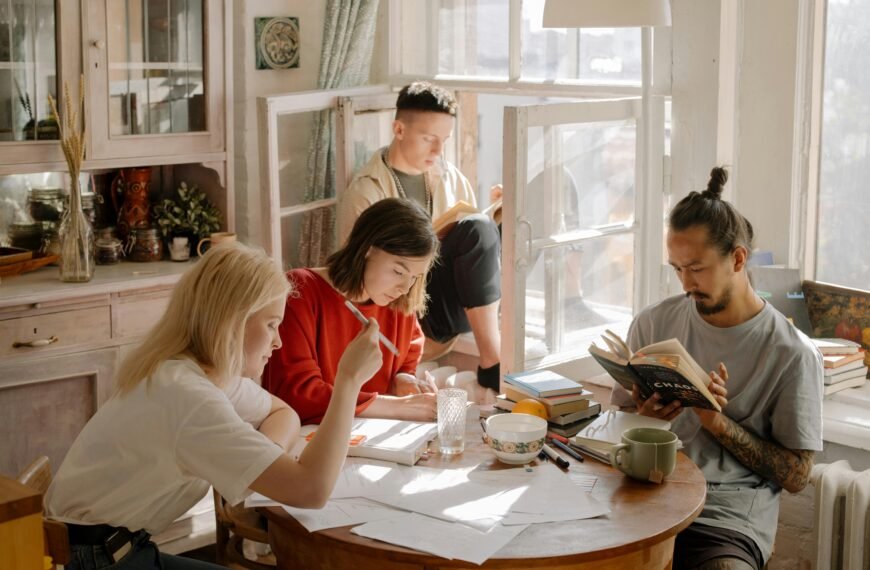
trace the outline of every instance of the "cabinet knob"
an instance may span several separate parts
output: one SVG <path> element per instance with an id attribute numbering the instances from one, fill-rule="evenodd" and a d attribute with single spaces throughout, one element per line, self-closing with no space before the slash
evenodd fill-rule
<path id="1" fill-rule="evenodd" d="M 100 50 L 104 49 L 106 43 L 102 40 L 92 40 L 91 42 L 91 46 L 95 48 Z"/>

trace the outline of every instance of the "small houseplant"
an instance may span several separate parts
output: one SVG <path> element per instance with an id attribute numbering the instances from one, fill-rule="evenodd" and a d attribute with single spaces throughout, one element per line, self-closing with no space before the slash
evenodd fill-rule
<path id="1" fill-rule="evenodd" d="M 164 239 L 169 240 L 175 237 L 188 237 L 191 249 L 191 253 L 195 253 L 198 242 L 220 228 L 221 220 L 221 213 L 208 199 L 205 194 L 195 186 L 188 187 L 185 182 L 181 182 L 174 198 L 164 198 L 154 207 L 153 214 L 158 228 Z"/>

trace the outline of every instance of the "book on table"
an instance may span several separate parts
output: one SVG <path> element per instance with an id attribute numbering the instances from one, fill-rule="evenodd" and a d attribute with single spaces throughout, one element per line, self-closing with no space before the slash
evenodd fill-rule
<path id="1" fill-rule="evenodd" d="M 824 384 L 825 386 L 838 384 L 844 381 L 851 380 L 855 378 L 867 378 L 868 367 L 859 362 L 860 366 L 842 371 L 838 369 L 832 370 L 837 374 L 828 374 L 829 370 L 825 369 Z"/>
<path id="2" fill-rule="evenodd" d="M 347 456 L 372 459 L 412 466 L 421 458 L 428 448 L 428 444 L 437 437 L 437 424 L 387 419 L 363 418 L 355 418 L 351 430 L 351 443 L 348 448 Z M 311 434 L 318 426 L 304 426 L 302 435 L 307 439 L 312 438 Z"/>
<path id="3" fill-rule="evenodd" d="M 476 207 L 464 200 L 460 200 L 439 216 L 433 220 L 433 228 L 438 236 L 442 237 L 453 228 L 454 225 L 464 218 L 474 214 L 482 213 L 490 217 L 497 224 L 501 224 L 502 206 L 502 202 L 500 198 L 494 202 L 488 207 L 481 211 Z"/>
<path id="4" fill-rule="evenodd" d="M 575 435 L 569 439 L 569 443 L 573 446 L 606 463 L 610 464 L 609 455 L 610 449 L 615 445 L 621 442 L 623 432 L 629 429 L 640 427 L 655 428 L 669 430 L 671 425 L 668 421 L 616 410 L 609 410 L 600 415 Z"/>
<path id="5" fill-rule="evenodd" d="M 569 438 L 574 436 L 596 419 L 597 415 L 591 417 L 582 419 L 565 425 L 560 425 L 553 423 L 549 423 L 547 430 L 564 437 Z"/>
<path id="6" fill-rule="evenodd" d="M 864 351 L 859 351 L 849 354 L 823 355 L 824 367 L 826 369 L 833 369 L 844 368 L 854 362 L 863 362 L 864 358 Z"/>
<path id="7" fill-rule="evenodd" d="M 608 329 L 602 337 L 609 349 L 602 349 L 593 343 L 589 348 L 589 353 L 622 387 L 631 392 L 633 386 L 637 386 L 643 399 L 647 399 L 657 391 L 665 404 L 678 399 L 684 407 L 697 407 L 721 411 L 721 407 L 707 387 L 709 380 L 708 376 L 683 346 L 678 339 L 674 338 L 648 345 L 635 352 L 631 351 L 623 339 Z"/>
<path id="8" fill-rule="evenodd" d="M 593 392 L 586 390 L 573 394 L 548 397 L 536 397 L 514 386 L 505 385 L 505 394 L 497 396 L 496 405 L 503 409 L 512 410 L 514 404 L 524 399 L 535 399 L 544 405 L 550 418 L 584 410 L 589 407 Z"/>
<path id="9" fill-rule="evenodd" d="M 548 422 L 552 425 L 567 426 L 592 417 L 600 413 L 601 409 L 601 404 L 590 400 L 590 405 L 585 409 L 579 411 L 548 418 Z"/>
<path id="10" fill-rule="evenodd" d="M 569 379 L 551 370 L 537 370 L 533 371 L 513 373 L 504 375 L 505 382 L 527 393 L 532 397 L 548 397 L 581 393 L 584 387 L 579 383 Z"/>
<path id="11" fill-rule="evenodd" d="M 825 356 L 832 355 L 854 354 L 860 351 L 861 347 L 859 343 L 847 339 L 833 338 L 812 338 L 810 339 L 819 351 Z"/>
<path id="12" fill-rule="evenodd" d="M 824 396 L 828 396 L 835 393 L 848 389 L 857 388 L 862 387 L 867 381 L 865 375 L 851 378 L 832 384 L 826 384 L 823 389 Z"/>

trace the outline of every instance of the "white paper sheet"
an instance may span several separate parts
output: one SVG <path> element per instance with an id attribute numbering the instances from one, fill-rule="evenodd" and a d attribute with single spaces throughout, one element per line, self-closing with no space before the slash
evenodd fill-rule
<path id="1" fill-rule="evenodd" d="M 481 532 L 459 525 L 412 513 L 401 516 L 368 523 L 354 528 L 351 532 L 358 535 L 417 550 L 449 559 L 458 559 L 480 565 L 484 562 L 524 530 L 527 526 L 516 526 L 506 527 L 498 524 L 488 532 Z"/>
<path id="2" fill-rule="evenodd" d="M 321 509 L 305 509 L 283 506 L 284 510 L 292 516 L 310 532 L 326 529 L 363 523 L 398 517 L 403 513 L 389 507 L 360 498 L 332 499 Z"/>

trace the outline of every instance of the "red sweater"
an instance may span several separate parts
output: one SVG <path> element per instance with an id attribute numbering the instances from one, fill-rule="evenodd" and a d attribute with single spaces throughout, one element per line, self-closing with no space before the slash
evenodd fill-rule
<path id="1" fill-rule="evenodd" d="M 345 298 L 321 277 L 309 269 L 295 269 L 288 272 L 288 278 L 295 284 L 295 293 L 288 298 L 280 331 L 283 347 L 273 353 L 264 371 L 262 381 L 263 387 L 286 402 L 298 413 L 303 424 L 320 422 L 327 409 L 332 393 L 339 361 L 347 345 L 362 330 L 362 325 L 344 304 Z M 402 372 L 414 375 L 422 350 L 424 336 L 415 315 L 405 315 L 393 309 L 372 304 L 356 305 L 367 318 L 377 318 L 381 332 L 395 344 L 399 351 L 398 358 L 380 343 L 383 359 L 383 366 L 362 388 L 357 400 L 356 414 L 362 412 L 379 393 L 388 393 L 395 375 Z"/>

